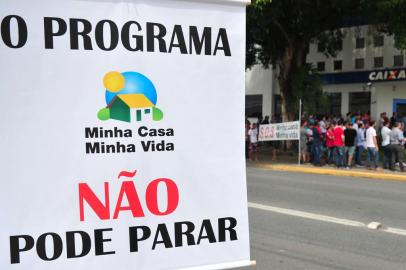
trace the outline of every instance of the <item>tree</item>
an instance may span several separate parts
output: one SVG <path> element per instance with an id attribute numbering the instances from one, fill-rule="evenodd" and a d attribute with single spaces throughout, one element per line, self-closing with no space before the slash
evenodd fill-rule
<path id="1" fill-rule="evenodd" d="M 335 56 L 337 51 L 341 48 L 342 40 L 345 34 L 341 29 L 345 21 L 351 18 L 363 18 L 377 25 L 378 31 L 395 35 L 396 45 L 400 48 L 406 48 L 406 29 L 404 25 L 406 13 L 406 0 L 254 0 L 251 6 L 247 7 L 247 68 L 259 62 L 267 69 L 271 64 L 278 72 L 278 82 L 281 90 L 282 116 L 283 121 L 294 120 L 297 111 L 290 109 L 296 107 L 298 98 L 307 96 L 309 89 L 317 96 L 317 89 L 309 88 L 308 78 L 313 69 L 305 64 L 310 42 L 317 42 L 321 50 L 328 56 Z M 307 102 L 317 101 L 312 99 Z"/>
<path id="2" fill-rule="evenodd" d="M 376 25 L 378 31 L 389 35 L 394 35 L 395 45 L 398 49 L 402 50 L 406 50 L 406 28 L 405 24 L 406 20 L 406 0 L 362 0 L 362 5 L 364 12 L 363 16 L 367 18 L 370 22 Z"/>

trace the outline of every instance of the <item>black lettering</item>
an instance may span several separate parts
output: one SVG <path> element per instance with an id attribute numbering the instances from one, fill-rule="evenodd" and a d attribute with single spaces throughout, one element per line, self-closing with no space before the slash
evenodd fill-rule
<path id="1" fill-rule="evenodd" d="M 163 37 L 166 35 L 167 32 L 165 26 L 161 24 L 157 23 L 147 23 L 147 51 L 150 52 L 154 52 L 155 50 L 155 39 L 159 40 L 158 41 L 159 47 L 159 51 L 165 53 L 167 52 L 165 39 L 164 41 Z M 155 27 L 159 28 L 158 29 L 158 33 L 156 35 L 155 32 Z"/>
<path id="2" fill-rule="evenodd" d="M 117 47 L 119 40 L 119 31 L 117 26 L 113 21 L 107 20 L 103 20 L 98 23 L 97 24 L 95 30 L 96 42 L 99 48 L 105 51 L 109 51 L 113 50 Z M 109 25 L 110 33 L 110 42 L 109 47 L 106 47 L 104 41 L 104 27 L 105 23 Z"/>
<path id="3" fill-rule="evenodd" d="M 219 243 L 220 242 L 225 242 L 226 240 L 226 231 L 228 231 L 230 236 L 230 240 L 233 241 L 238 240 L 237 238 L 237 234 L 235 228 L 237 224 L 237 220 L 235 218 L 229 217 L 227 218 L 220 218 L 218 221 Z M 230 222 L 229 223 L 229 226 L 226 226 L 226 221 Z"/>
<path id="4" fill-rule="evenodd" d="M 153 244 L 152 249 L 155 250 L 157 244 L 164 244 L 165 248 L 172 248 L 173 246 L 168 232 L 165 224 L 158 224 L 157 230 L 155 236 Z M 162 239 L 163 240 L 158 240 L 159 235 L 161 235 Z"/>
<path id="5" fill-rule="evenodd" d="M 63 249 L 63 242 L 61 238 L 58 234 L 54 233 L 45 233 L 40 236 L 37 241 L 36 246 L 37 253 L 39 257 L 43 260 L 47 261 L 51 261 L 56 259 L 60 257 L 62 253 Z M 46 240 L 48 236 L 50 236 L 52 240 L 53 244 L 53 255 L 50 257 L 47 256 L 46 249 Z"/>
<path id="6" fill-rule="evenodd" d="M 138 130 L 138 132 L 139 136 L 144 137 L 148 136 L 148 128 L 144 126 L 141 126 Z"/>
<path id="7" fill-rule="evenodd" d="M 191 222 L 176 222 L 174 226 L 175 228 L 175 247 L 179 247 L 183 246 L 183 235 L 186 236 L 187 245 L 195 245 L 195 241 L 194 237 L 192 233 L 194 231 L 195 227 L 195 225 Z M 183 225 L 187 226 L 185 231 L 183 231 Z"/>
<path id="8" fill-rule="evenodd" d="M 85 138 L 98 138 L 98 128 L 90 128 L 86 127 L 85 130 Z"/>
<path id="9" fill-rule="evenodd" d="M 203 220 L 200 232 L 199 233 L 197 244 L 200 244 L 201 240 L 204 239 L 208 239 L 210 243 L 212 243 L 216 242 L 216 240 L 213 229 L 211 225 L 210 220 L 206 219 L 207 220 Z M 204 235 L 204 232 L 206 232 L 206 235 Z"/>
<path id="10" fill-rule="evenodd" d="M 113 130 L 105 130 L 104 133 L 103 137 L 104 136 L 106 138 L 114 137 L 113 136 Z"/>
<path id="11" fill-rule="evenodd" d="M 71 49 L 74 50 L 78 50 L 79 48 L 79 36 L 81 36 L 83 40 L 83 45 L 85 50 L 92 50 L 92 44 L 91 39 L 89 35 L 92 29 L 92 25 L 91 24 L 88 20 L 82 19 L 71 19 L 69 20 L 70 30 L 70 41 Z M 83 31 L 79 31 L 79 23 L 81 23 L 83 27 Z"/>
<path id="12" fill-rule="evenodd" d="M 109 153 L 114 153 L 116 152 L 115 145 L 111 144 L 112 145 L 106 145 L 106 152 Z"/>
<path id="13" fill-rule="evenodd" d="M 45 47 L 47 49 L 53 49 L 53 37 L 57 36 L 61 36 L 65 34 L 67 30 L 67 26 L 65 21 L 63 19 L 54 17 L 44 17 L 44 27 Z M 58 25 L 58 30 L 54 33 L 53 24 L 54 20 Z"/>
<path id="14" fill-rule="evenodd" d="M 91 239 L 89 235 L 85 232 L 81 231 L 68 231 L 70 232 L 66 232 L 66 241 L 67 257 L 68 259 L 72 258 L 76 258 L 85 256 L 90 252 L 91 246 Z M 82 249 L 80 253 L 76 255 L 76 244 L 75 235 L 77 235 L 80 237 L 82 245 Z"/>
<path id="15" fill-rule="evenodd" d="M 103 255 L 115 254 L 115 251 L 104 251 L 104 242 L 110 242 L 112 241 L 111 238 L 104 238 L 103 232 L 111 231 L 114 229 L 110 228 L 107 228 L 109 229 L 98 229 L 94 231 L 95 247 L 95 254 L 96 256 Z"/>
<path id="16" fill-rule="evenodd" d="M 169 53 L 171 53 L 173 48 L 179 48 L 181 54 L 187 54 L 187 50 L 185 41 L 181 25 L 175 25 L 170 44 L 169 49 Z M 175 43 L 175 36 L 177 40 L 177 43 Z"/>
<path id="17" fill-rule="evenodd" d="M 151 229 L 146 226 L 134 226 L 136 227 L 131 227 L 129 228 L 130 242 L 130 252 L 138 252 L 138 242 L 143 241 L 149 238 L 151 234 Z M 142 232 L 142 233 L 140 236 L 138 233 L 139 228 Z"/>
<path id="18" fill-rule="evenodd" d="M 196 54 L 200 55 L 202 51 L 203 46 L 204 44 L 205 51 L 205 55 L 211 55 L 211 28 L 209 27 L 204 27 L 202 36 L 200 39 L 198 31 L 196 26 L 190 26 L 189 31 L 189 53 L 192 54 L 193 50 L 194 47 Z"/>
<path id="19" fill-rule="evenodd" d="M 121 31 L 121 37 L 122 43 L 125 48 L 130 51 L 143 51 L 143 37 L 140 35 L 131 35 L 132 38 L 135 39 L 135 47 L 132 47 L 130 41 L 130 29 L 132 25 L 136 25 L 137 27 L 137 31 L 141 31 L 141 27 L 139 23 L 135 21 L 129 21 L 123 25 L 123 27 Z"/>
<path id="20" fill-rule="evenodd" d="M 96 142 L 97 143 L 91 143 L 87 142 L 86 145 L 86 152 L 87 154 L 92 153 L 92 154 L 96 153 L 100 153 L 100 143 Z"/>
<path id="21" fill-rule="evenodd" d="M 214 55 L 216 55 L 218 50 L 223 50 L 226 57 L 227 56 L 231 56 L 231 53 L 228 39 L 226 29 L 220 27 L 215 47 L 213 54 Z M 221 48 L 220 46 L 220 40 L 222 44 Z"/>
<path id="22" fill-rule="evenodd" d="M 34 246 L 34 238 L 28 235 L 21 235 L 17 236 L 10 236 L 10 258 L 11 264 L 21 263 L 20 262 L 20 253 L 26 251 L 31 250 Z M 26 242 L 24 247 L 20 247 L 20 239 L 22 239 Z"/>
<path id="23" fill-rule="evenodd" d="M 1 28 L 1 34 L 3 41 L 8 47 L 17 49 L 22 47 L 26 44 L 28 36 L 28 32 L 26 23 L 22 17 L 15 15 L 10 15 L 5 17 L 2 21 L 0 28 Z M 18 41 L 16 45 L 13 44 L 11 38 L 11 20 L 14 19 L 17 21 L 18 33 Z"/>
<path id="24" fill-rule="evenodd" d="M 154 143 L 153 141 L 149 141 L 145 142 L 146 141 L 141 141 L 141 144 L 144 151 L 145 152 L 149 151 L 149 150 L 151 147 L 153 152 L 155 150 L 154 147 Z"/>

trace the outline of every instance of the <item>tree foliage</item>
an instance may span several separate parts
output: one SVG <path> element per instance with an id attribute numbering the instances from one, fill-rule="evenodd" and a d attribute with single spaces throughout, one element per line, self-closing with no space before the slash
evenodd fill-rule
<path id="1" fill-rule="evenodd" d="M 406 30 L 405 26 L 406 18 L 406 0 L 255 0 L 247 9 L 247 69 L 258 62 L 267 68 L 271 66 L 276 69 L 282 98 L 282 115 L 284 121 L 293 119 L 296 112 L 288 109 L 297 104 L 299 98 L 307 99 L 308 108 L 314 107 L 319 100 L 312 98 L 308 99 L 307 96 L 325 98 L 317 91 L 321 91 L 321 84 L 312 76 L 314 81 L 310 84 L 307 77 L 315 71 L 306 65 L 306 58 L 310 43 L 317 42 L 326 56 L 335 56 L 341 45 L 345 34 L 342 28 L 346 21 L 360 18 L 377 25 L 378 31 L 395 35 L 396 46 L 400 48 L 406 48 Z"/>
<path id="2" fill-rule="evenodd" d="M 406 0 L 364 0 L 361 4 L 363 8 L 363 16 L 367 18 L 373 24 L 375 24 L 380 32 L 390 35 L 394 35 L 395 45 L 398 49 L 402 50 L 406 50 Z"/>

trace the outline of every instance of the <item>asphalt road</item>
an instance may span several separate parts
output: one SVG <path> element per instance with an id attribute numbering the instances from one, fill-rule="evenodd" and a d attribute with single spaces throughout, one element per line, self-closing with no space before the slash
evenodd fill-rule
<path id="1" fill-rule="evenodd" d="M 267 269 L 307 269 L 311 270 L 328 269 L 338 269 L 342 270 L 353 269 L 376 269 L 382 270 L 397 269 L 406 269 L 406 182 L 399 182 L 306 174 L 301 174 L 270 171 L 248 167 L 247 172 L 251 246 L 251 258 L 257 261 L 257 270 Z M 366 226 L 372 222 L 377 222 L 383 225 L 378 229 L 371 229 Z"/>

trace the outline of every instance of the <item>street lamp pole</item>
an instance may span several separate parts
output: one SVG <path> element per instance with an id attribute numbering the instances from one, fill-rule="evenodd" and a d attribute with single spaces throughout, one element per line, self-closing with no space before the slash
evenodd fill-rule
<path id="1" fill-rule="evenodd" d="M 302 108 L 302 101 L 303 100 L 299 99 L 299 134 L 298 151 L 298 164 L 300 167 L 301 153 L 301 137 L 300 139 L 301 135 L 300 136 L 301 129 L 301 122 L 302 112 L 301 114 Z"/>

